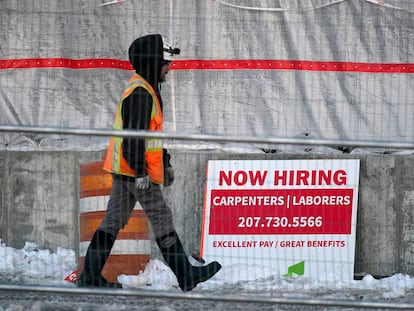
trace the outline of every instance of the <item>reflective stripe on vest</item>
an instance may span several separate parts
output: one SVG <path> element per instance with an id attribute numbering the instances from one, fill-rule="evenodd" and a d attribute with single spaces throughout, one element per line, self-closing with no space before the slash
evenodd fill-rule
<path id="1" fill-rule="evenodd" d="M 123 130 L 122 108 L 123 102 L 137 87 L 142 87 L 152 96 L 153 102 L 149 127 L 148 131 L 162 131 L 162 115 L 160 103 L 156 94 L 153 88 L 147 81 L 137 74 L 135 73 L 131 78 L 121 97 L 116 112 L 113 127 L 116 130 Z M 146 173 L 149 175 L 152 182 L 162 184 L 164 181 L 163 149 L 162 140 L 157 138 L 147 138 L 145 141 L 145 151 Z M 131 168 L 123 155 L 122 147 L 123 137 L 111 137 L 105 159 L 104 166 L 104 170 L 114 173 L 133 177 L 137 176 L 135 170 Z"/>

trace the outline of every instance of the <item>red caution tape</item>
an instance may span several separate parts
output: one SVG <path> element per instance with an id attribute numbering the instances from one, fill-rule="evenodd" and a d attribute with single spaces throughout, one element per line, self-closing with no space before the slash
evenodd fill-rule
<path id="1" fill-rule="evenodd" d="M 177 60 L 172 62 L 171 70 L 283 70 L 326 71 L 358 72 L 379 73 L 403 73 L 407 74 L 414 73 L 414 63 L 372 63 L 350 62 L 315 61 L 293 60 L 264 60 L 254 59 L 252 60 Z M 128 61 L 108 58 L 90 59 L 47 58 L 29 58 L 27 59 L 0 59 L 0 70 L 39 68 L 57 68 L 78 69 L 82 70 L 89 69 L 99 69 L 104 68 L 126 70 L 131 70 L 133 69 Z"/>
<path id="2" fill-rule="evenodd" d="M 132 68 L 129 62 L 125 60 L 109 59 L 105 58 L 99 59 L 79 59 L 57 58 L 31 58 L 27 59 L 20 59 L 0 60 L 0 69 L 17 69 L 40 68 L 57 68 L 80 69 L 94 69 L 105 68 L 118 69 L 131 70 Z"/>
<path id="3" fill-rule="evenodd" d="M 356 72 L 387 73 L 414 73 L 414 64 L 394 63 L 368 63 L 346 62 L 333 62 L 313 61 L 291 60 L 177 60 L 172 63 L 172 70 L 294 70 L 317 71 L 333 71 Z"/>

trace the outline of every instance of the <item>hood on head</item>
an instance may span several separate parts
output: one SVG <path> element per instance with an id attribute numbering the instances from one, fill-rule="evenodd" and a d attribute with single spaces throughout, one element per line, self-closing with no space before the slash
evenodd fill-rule
<path id="1" fill-rule="evenodd" d="M 129 56 L 129 60 L 136 72 L 149 82 L 152 86 L 156 87 L 160 77 L 160 73 L 163 61 L 163 42 L 162 38 L 160 34 L 153 34 L 140 37 L 133 41 L 128 51 Z"/>

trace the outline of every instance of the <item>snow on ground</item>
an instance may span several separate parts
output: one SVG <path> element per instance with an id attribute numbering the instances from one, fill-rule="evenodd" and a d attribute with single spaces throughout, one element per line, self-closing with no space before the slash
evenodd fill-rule
<path id="1" fill-rule="evenodd" d="M 292 278 L 278 276 L 264 277 L 260 266 L 255 267 L 239 266 L 225 267 L 215 276 L 207 282 L 199 284 L 194 291 L 210 292 L 220 294 L 251 294 L 265 296 L 279 295 L 285 297 L 309 297 L 341 299 L 363 299 L 387 301 L 402 301 L 414 304 L 414 278 L 406 275 L 398 274 L 384 279 L 375 279 L 370 275 L 366 275 L 361 281 L 355 280 L 340 282 L 320 282 L 297 276 Z M 41 249 L 34 243 L 27 243 L 21 250 L 10 247 L 0 241 L 0 283 L 36 284 L 74 287 L 74 284 L 63 279 L 76 269 L 76 256 L 74 251 L 70 249 L 58 248 L 56 253 Z M 135 289 L 133 288 L 166 291 L 179 291 L 176 280 L 172 272 L 162 261 L 154 259 L 150 261 L 144 272 L 137 276 L 127 275 L 120 275 L 117 280 L 122 283 L 124 288 Z M 238 275 L 249 275 L 248 279 L 234 278 Z M 249 269 L 249 273 L 244 273 L 243 269 Z"/>

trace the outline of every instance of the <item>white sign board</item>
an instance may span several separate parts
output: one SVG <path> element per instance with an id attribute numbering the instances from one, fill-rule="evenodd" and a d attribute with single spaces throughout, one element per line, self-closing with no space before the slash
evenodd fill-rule
<path id="1" fill-rule="evenodd" d="M 200 255 L 208 261 L 217 260 L 225 267 L 233 265 L 262 266 L 265 275 L 302 275 L 321 280 L 353 280 L 359 173 L 359 159 L 336 160 L 225 160 L 208 162 L 201 247 Z"/>

